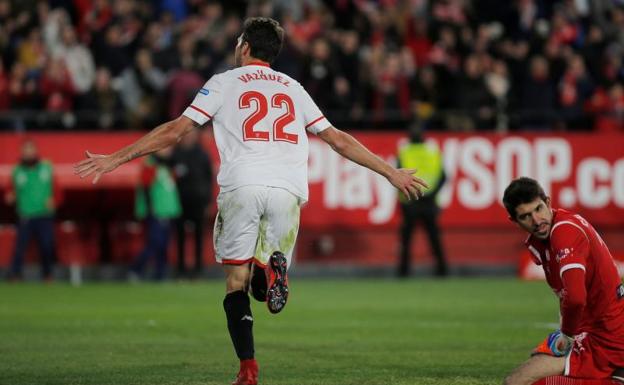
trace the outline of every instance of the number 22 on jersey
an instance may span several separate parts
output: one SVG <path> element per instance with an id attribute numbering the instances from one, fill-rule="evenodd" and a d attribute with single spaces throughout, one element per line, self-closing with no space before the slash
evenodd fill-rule
<path id="1" fill-rule="evenodd" d="M 255 101 L 256 109 L 243 123 L 243 141 L 270 141 L 270 135 L 268 131 L 256 130 L 255 125 L 264 118 L 265 118 L 268 112 L 268 100 L 264 95 L 256 91 L 247 91 L 240 96 L 239 101 L 239 109 L 247 109 L 252 107 L 251 101 Z M 295 110 L 293 101 L 288 95 L 281 93 L 277 93 L 271 97 L 271 108 L 286 108 L 286 112 L 273 121 L 273 141 L 283 141 L 295 144 L 298 144 L 298 134 L 284 132 L 284 127 L 295 120 Z"/>

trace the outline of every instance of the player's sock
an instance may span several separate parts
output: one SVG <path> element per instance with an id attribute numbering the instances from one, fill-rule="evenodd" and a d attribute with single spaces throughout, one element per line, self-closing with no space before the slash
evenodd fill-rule
<path id="1" fill-rule="evenodd" d="M 618 383 L 610 379 L 583 379 L 573 378 L 562 376 L 555 376 L 551 377 L 548 377 L 538 380 L 531 385 L 614 385 Z"/>
<path id="2" fill-rule="evenodd" d="M 250 301 L 248 295 L 242 291 L 236 291 L 226 295 L 223 304 L 227 319 L 228 329 L 239 360 L 248 360 L 254 358 L 253 321 L 250 305 Z"/>

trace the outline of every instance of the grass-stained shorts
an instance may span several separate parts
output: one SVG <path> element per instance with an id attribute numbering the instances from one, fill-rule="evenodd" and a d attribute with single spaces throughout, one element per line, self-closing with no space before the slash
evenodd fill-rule
<path id="1" fill-rule="evenodd" d="M 218 213 L 215 223 L 213 237 L 216 261 L 223 264 L 242 264 L 252 261 L 262 266 L 266 265 L 269 257 L 274 251 L 281 251 L 285 256 L 290 264 L 299 227 L 300 211 L 300 199 L 286 189 L 257 185 L 250 185 L 241 187 L 231 191 L 220 193 L 217 199 Z"/>

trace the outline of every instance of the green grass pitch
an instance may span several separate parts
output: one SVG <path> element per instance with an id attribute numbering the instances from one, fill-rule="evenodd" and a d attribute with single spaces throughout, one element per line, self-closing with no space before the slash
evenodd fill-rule
<path id="1" fill-rule="evenodd" d="M 544 282 L 520 282 L 510 279 L 391 280 L 341 280 L 291 279 L 291 294 L 287 308 L 278 315 L 271 315 L 262 303 L 253 302 L 256 354 L 260 367 L 260 385 L 429 385 L 500 384 L 505 374 L 527 357 L 528 353 L 551 331 L 558 319 L 557 301 Z M 88 384 L 107 385 L 151 384 L 218 385 L 230 384 L 239 367 L 229 339 L 222 307 L 224 283 L 217 280 L 202 283 L 131 284 L 88 284 L 77 288 L 64 284 L 0 284 L 0 385 Z"/>

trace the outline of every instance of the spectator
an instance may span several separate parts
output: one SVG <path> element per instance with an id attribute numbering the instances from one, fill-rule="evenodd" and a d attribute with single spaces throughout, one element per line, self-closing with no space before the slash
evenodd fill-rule
<path id="1" fill-rule="evenodd" d="M 188 9 L 186 1 L 173 0 L 160 0 L 158 3 L 159 7 L 159 11 L 164 12 L 170 12 L 174 17 L 177 22 L 183 20 L 187 17 Z"/>
<path id="2" fill-rule="evenodd" d="M 410 110 L 410 93 L 409 86 L 413 70 L 412 56 L 406 52 L 389 52 L 381 57 L 374 65 L 373 70 L 373 101 L 372 103 L 374 118 L 379 121 L 383 121 L 389 117 L 405 119 L 409 116 Z"/>
<path id="3" fill-rule="evenodd" d="M 541 56 L 534 56 L 531 60 L 529 75 L 522 85 L 521 94 L 520 106 L 521 126 L 530 129 L 547 130 L 553 128 L 555 109 L 555 93 L 554 86 L 549 75 L 549 65 L 547 60 Z"/>
<path id="4" fill-rule="evenodd" d="M 457 49 L 457 39 L 453 30 L 449 27 L 442 27 L 439 31 L 439 36 L 430 52 L 429 60 L 435 71 L 438 82 L 440 94 L 440 108 L 449 108 L 453 107 L 456 90 L 456 81 L 461 68 L 461 59 Z"/>
<path id="5" fill-rule="evenodd" d="M 123 104 L 131 119 L 131 124 L 135 127 L 152 126 L 162 117 L 157 113 L 162 111 L 159 98 L 160 92 L 164 90 L 167 83 L 167 79 L 165 74 L 153 64 L 151 53 L 145 49 L 139 49 L 135 57 L 135 64 L 125 69 L 121 75 L 121 87 L 120 91 Z"/>
<path id="6" fill-rule="evenodd" d="M 605 51 L 603 57 L 603 61 L 599 80 L 601 85 L 608 86 L 617 82 L 624 82 L 624 66 L 622 62 L 624 55 L 624 47 L 620 47 L 616 45 L 610 45 Z"/>
<path id="7" fill-rule="evenodd" d="M 60 43 L 55 49 L 52 54 L 53 58 L 64 60 L 67 70 L 76 93 L 80 95 L 85 93 L 90 90 L 95 79 L 95 68 L 93 58 L 91 52 L 82 44 L 77 41 L 76 33 L 74 29 L 71 25 L 66 25 L 62 27 L 62 39 Z"/>
<path id="8" fill-rule="evenodd" d="M 361 82 L 360 75 L 360 58 L 359 53 L 360 41 L 359 36 L 356 31 L 351 30 L 341 33 L 339 40 L 339 47 L 337 57 L 340 74 L 348 81 L 349 87 L 357 93 L 359 89 L 358 87 Z"/>
<path id="9" fill-rule="evenodd" d="M 586 71 L 585 64 L 582 57 L 578 55 L 573 55 L 568 61 L 566 70 L 559 84 L 559 103 L 561 107 L 561 113 L 567 128 L 574 129 L 587 129 L 591 128 L 591 124 L 584 110 L 584 102 L 589 98 L 593 91 L 593 85 L 591 80 Z"/>
<path id="10" fill-rule="evenodd" d="M 169 93 L 168 104 L 168 116 L 172 119 L 180 115 L 184 110 L 188 104 L 194 97 L 203 84 L 201 76 L 194 71 L 183 68 L 172 73 L 169 79 L 168 86 Z"/>
<path id="11" fill-rule="evenodd" d="M 611 132 L 624 131 L 624 87 L 619 83 L 614 83 L 606 92 L 603 88 L 598 88 L 589 103 L 589 110 L 596 115 L 594 130 L 602 132 Z"/>
<path id="12" fill-rule="evenodd" d="M 58 205 L 60 196 L 56 188 L 53 173 L 53 165 L 48 161 L 40 159 L 36 144 L 31 140 L 27 139 L 22 143 L 20 163 L 13 169 L 10 187 L 5 197 L 6 202 L 10 205 L 15 204 L 18 218 L 15 246 L 9 274 L 9 278 L 13 280 L 22 280 L 24 258 L 29 242 L 33 236 L 37 239 L 42 265 L 42 277 L 46 280 L 51 280 L 54 254 L 54 238 L 53 217 L 55 209 Z"/>
<path id="13" fill-rule="evenodd" d="M 176 68 L 177 62 L 177 56 L 174 49 L 171 35 L 166 33 L 161 23 L 157 22 L 152 22 L 147 27 L 143 39 L 144 45 L 152 54 L 155 65 L 161 70 L 166 72 Z"/>
<path id="14" fill-rule="evenodd" d="M 93 33 L 103 30 L 111 21 L 113 14 L 110 2 L 107 0 L 94 0 L 84 14 L 78 26 L 80 32 L 84 32 L 88 36 Z"/>
<path id="15" fill-rule="evenodd" d="M 8 0 L 0 0 L 0 25 L 6 26 L 10 24 L 12 20 L 11 15 L 12 11 L 11 6 L 11 2 Z"/>
<path id="16" fill-rule="evenodd" d="M 408 46 L 413 56 L 414 61 L 419 68 L 428 64 L 429 64 L 429 56 L 433 46 L 433 44 L 429 36 L 428 25 L 427 19 L 423 17 L 414 17 L 408 25 L 406 45 Z"/>
<path id="17" fill-rule="evenodd" d="M 113 86 L 110 71 L 103 66 L 96 70 L 94 87 L 81 98 L 79 107 L 80 115 L 80 126 L 103 128 L 104 129 L 110 129 L 123 126 L 123 106 L 119 95 Z"/>
<path id="18" fill-rule="evenodd" d="M 493 97 L 489 92 L 486 86 L 483 74 L 482 64 L 477 55 L 469 55 L 464 64 L 464 71 L 465 75 L 460 79 L 457 90 L 455 104 L 458 109 L 457 115 L 450 117 L 449 124 L 451 129 L 463 131 L 471 131 L 477 129 L 488 129 L 493 127 L 495 108 L 495 101 Z"/>
<path id="19" fill-rule="evenodd" d="M 413 114 L 421 124 L 423 129 L 440 128 L 441 126 L 439 112 L 437 109 L 440 103 L 440 93 L 435 72 L 432 67 L 428 66 L 420 69 L 412 87 L 414 99 L 413 97 L 412 110 Z"/>
<path id="20" fill-rule="evenodd" d="M 175 149 L 172 156 L 172 163 L 182 206 L 182 214 L 177 222 L 178 260 L 178 276 L 182 277 L 187 276 L 188 271 L 186 266 L 185 249 L 187 224 L 193 227 L 194 239 L 195 264 L 191 276 L 196 277 L 201 274 L 203 267 L 204 224 L 208 205 L 212 198 L 213 173 L 211 159 L 200 143 L 200 133 L 197 129 L 190 133 L 186 135 Z"/>
<path id="21" fill-rule="evenodd" d="M 73 98 L 75 93 L 75 89 L 68 70 L 63 59 L 51 59 L 41 77 L 39 87 L 40 85 L 41 94 L 43 98 L 44 107 L 47 111 L 54 112 L 67 112 L 71 110 L 73 106 Z"/>
<path id="22" fill-rule="evenodd" d="M 196 46 L 194 38 L 190 35 L 181 37 L 178 43 L 178 51 L 175 56 L 178 63 L 174 68 L 178 68 L 170 73 L 167 86 L 168 92 L 168 117 L 171 119 L 180 115 L 202 86 L 204 82 L 197 70 L 202 66 L 201 59 L 202 56 L 196 54 Z"/>
<path id="23" fill-rule="evenodd" d="M 579 51 L 586 60 L 589 73 L 593 78 L 598 80 L 601 75 L 601 67 L 604 60 L 604 55 L 606 42 L 602 30 L 596 25 L 591 25 L 586 39 L 583 46 Z"/>
<path id="24" fill-rule="evenodd" d="M 5 72 L 3 63 L 0 59 L 0 112 L 8 110 L 10 106 L 9 89 L 9 75 Z"/>
<path id="25" fill-rule="evenodd" d="M 492 68 L 485 76 L 485 81 L 488 92 L 495 98 L 495 126 L 498 131 L 506 131 L 509 126 L 509 119 L 507 113 L 508 104 L 511 85 L 508 75 L 508 70 L 504 61 L 500 60 L 495 60 L 492 64 Z"/>
<path id="26" fill-rule="evenodd" d="M 320 97 L 326 93 L 326 90 L 334 89 L 334 82 L 337 75 L 337 71 L 336 64 L 332 62 L 332 54 L 329 42 L 324 38 L 318 38 L 312 42 L 310 50 L 310 56 L 304 67 L 301 83 L 313 99 L 318 101 L 319 107 L 323 110 L 329 110 L 328 102 L 327 98 Z"/>
<path id="27" fill-rule="evenodd" d="M 71 21 L 69 16 L 65 9 L 61 8 L 58 8 L 50 10 L 48 4 L 42 4 L 38 9 L 38 15 L 42 30 L 43 38 L 47 50 L 52 53 L 56 51 L 62 43 L 63 28 L 66 26 L 71 26 Z"/>
<path id="28" fill-rule="evenodd" d="M 97 66 L 103 66 L 109 69 L 111 73 L 114 77 L 120 75 L 122 71 L 130 65 L 132 55 L 130 48 L 123 39 L 121 27 L 117 24 L 110 24 L 104 29 L 94 34 L 94 40 L 93 44 L 94 56 Z"/>
<path id="29" fill-rule="evenodd" d="M 46 60 L 47 52 L 43 43 L 40 30 L 37 28 L 33 28 L 28 35 L 28 38 L 18 44 L 18 61 L 25 67 L 26 71 L 35 74 L 39 73 L 43 68 Z"/>
<path id="30" fill-rule="evenodd" d="M 180 203 L 176 185 L 168 167 L 172 150 L 171 148 L 166 148 L 146 158 L 141 173 L 141 184 L 136 193 L 135 215 L 138 219 L 146 221 L 146 236 L 144 248 L 136 258 L 131 267 L 129 277 L 131 281 L 135 281 L 143 277 L 149 258 L 154 256 L 155 262 L 155 269 L 154 278 L 161 281 L 166 277 L 167 269 L 167 257 L 171 228 L 171 221 L 178 217 L 180 213 Z"/>
<path id="31" fill-rule="evenodd" d="M 13 66 L 9 81 L 9 97 L 11 105 L 11 109 L 15 109 L 19 110 L 24 109 L 29 109 L 38 108 L 40 96 L 38 92 L 37 81 L 34 76 L 29 76 L 25 66 L 19 62 L 16 62 Z"/>

